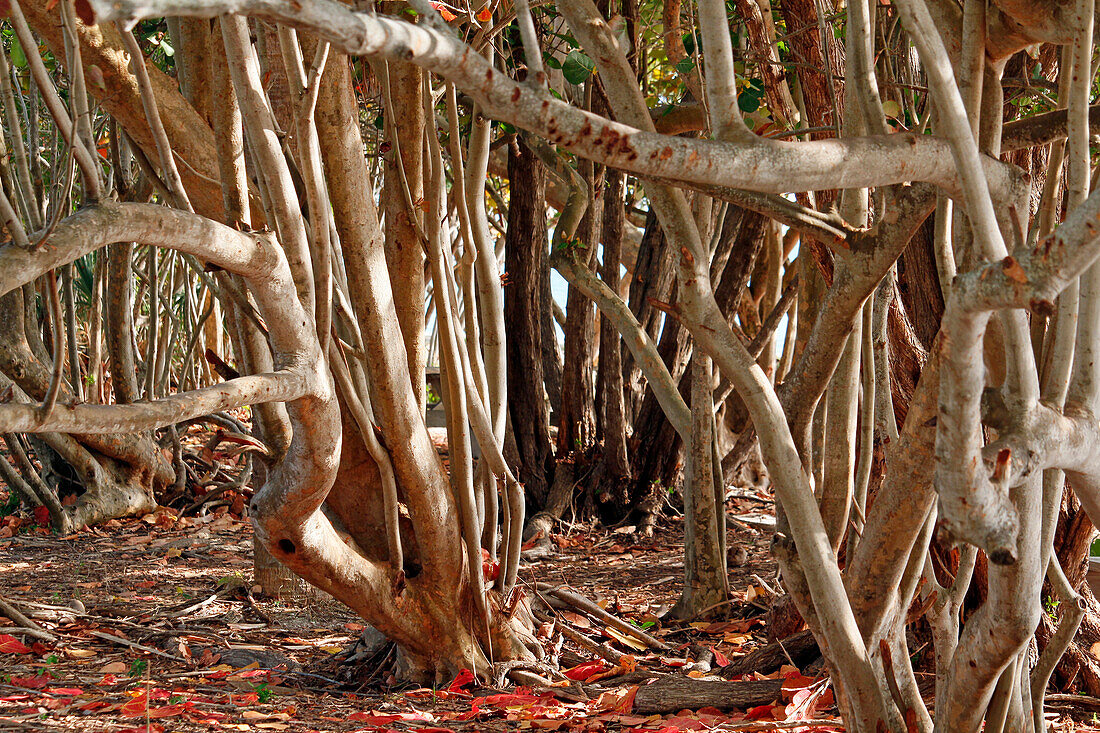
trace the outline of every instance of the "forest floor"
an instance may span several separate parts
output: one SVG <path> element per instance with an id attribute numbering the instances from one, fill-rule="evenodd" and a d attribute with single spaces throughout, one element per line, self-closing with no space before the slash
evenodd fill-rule
<path id="1" fill-rule="evenodd" d="M 843 731 L 815 648 L 792 636 L 784 647 L 766 644 L 767 608 L 776 589 L 775 568 L 767 552 L 770 530 L 753 528 L 770 507 L 767 496 L 747 493 L 729 503 L 732 598 L 716 621 L 676 624 L 658 618 L 679 598 L 683 571 L 681 522 L 667 520 L 654 538 L 638 538 L 629 527 L 595 530 L 581 526 L 553 535 L 549 557 L 522 565 L 522 583 L 533 594 L 535 582 L 564 585 L 659 639 L 668 648 L 656 650 L 582 612 L 559 610 L 557 623 L 611 650 L 615 665 L 566 641 L 559 660 L 569 679 L 549 688 L 480 688 L 466 674 L 430 689 L 397 683 L 392 675 L 393 648 L 364 636 L 362 620 L 326 596 L 276 602 L 251 593 L 251 527 L 228 502 L 206 515 L 178 517 L 171 509 L 66 536 L 54 535 L 27 516 L 0 518 L 0 730 L 145 732 L 238 731 L 627 731 L 673 733 L 691 730 Z M 8 618 L 4 603 L 14 606 L 53 639 L 35 638 Z M 1065 719 L 1059 730 L 1097 730 Z M 732 699 L 751 700 L 741 708 L 729 709 Z M 543 625 L 552 639 L 561 629 Z"/>

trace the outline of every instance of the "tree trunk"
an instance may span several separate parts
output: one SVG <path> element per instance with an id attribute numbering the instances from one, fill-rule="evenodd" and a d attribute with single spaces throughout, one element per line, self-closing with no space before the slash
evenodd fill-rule
<path id="1" fill-rule="evenodd" d="M 542 275 L 547 269 L 547 236 L 544 194 L 546 171 L 536 155 L 518 141 L 508 148 L 508 175 L 510 181 L 522 181 L 523 185 L 513 187 L 510 194 L 505 252 L 506 280 L 504 301 L 505 319 L 508 324 L 508 371 L 509 415 L 518 455 L 517 476 L 525 485 L 529 510 L 536 511 L 543 507 L 554 471 L 553 448 L 550 432 L 549 404 L 544 387 L 543 334 L 541 324 L 543 300 Z"/>

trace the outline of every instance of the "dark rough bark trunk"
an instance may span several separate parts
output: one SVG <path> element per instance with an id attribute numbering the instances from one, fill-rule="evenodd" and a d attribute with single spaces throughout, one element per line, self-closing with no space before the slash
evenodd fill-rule
<path id="1" fill-rule="evenodd" d="M 563 374 L 563 360 L 562 347 L 559 340 L 554 311 L 555 305 L 551 288 L 549 260 L 549 256 L 545 255 L 540 269 L 538 285 L 540 296 L 539 326 L 541 331 L 544 382 L 552 415 L 551 420 L 552 424 L 558 424 L 559 417 Z"/>
<path id="2" fill-rule="evenodd" d="M 655 213 L 651 210 L 647 215 L 645 227 L 629 288 L 629 307 L 642 328 L 652 340 L 656 341 L 660 335 L 663 313 L 654 306 L 652 301 L 668 302 L 671 297 L 675 271 L 674 266 L 674 253 L 670 252 Z M 620 349 L 625 386 L 627 390 L 627 416 L 636 423 L 646 391 L 640 369 L 635 366 L 632 354 L 625 346 Z"/>
<path id="3" fill-rule="evenodd" d="M 938 276 L 933 248 L 934 223 L 931 216 L 918 230 L 898 260 L 898 293 L 921 346 L 927 351 L 931 348 L 932 342 L 938 332 L 944 309 L 944 303 Z"/>
<path id="4" fill-rule="evenodd" d="M 595 440 L 595 413 L 594 409 L 595 377 L 593 366 L 596 352 L 595 306 L 583 293 L 570 285 L 568 297 L 563 359 L 568 367 L 563 372 L 557 448 L 559 456 L 587 450 Z M 584 179 L 592 182 L 590 203 L 578 228 L 576 237 L 586 248 L 581 259 L 586 260 L 587 267 L 592 268 L 595 263 L 602 215 L 602 172 L 593 175 L 590 167 Z M 592 165 L 584 162 L 583 167 Z"/>
<path id="5" fill-rule="evenodd" d="M 653 393 L 647 389 L 633 424 L 632 451 L 632 473 L 635 478 L 633 490 L 623 511 L 635 508 L 652 511 L 659 507 L 660 495 L 678 487 L 680 483 L 684 447 L 680 437 L 665 416 Z M 683 379 L 691 354 L 691 346 L 687 331 L 671 316 L 666 316 L 657 350 L 673 378 L 677 382 L 680 393 L 686 403 L 690 403 L 689 390 L 690 380 Z"/>
<path id="6" fill-rule="evenodd" d="M 544 370 L 542 316 L 544 292 L 540 280 L 547 267 L 547 234 L 544 199 L 546 172 L 534 153 L 519 142 L 509 147 L 508 164 L 509 180 L 524 182 L 511 188 L 505 246 L 505 260 L 507 279 L 504 291 L 504 314 L 507 330 L 508 410 L 518 456 L 517 478 L 525 484 L 528 501 L 535 508 L 542 508 L 554 468 L 552 443 L 549 431 L 549 404 L 543 392 Z"/>
<path id="7" fill-rule="evenodd" d="M 800 64 L 798 78 L 808 118 L 804 123 L 803 127 L 820 127 L 837 124 L 843 107 L 844 47 L 839 43 L 832 43 L 827 50 L 823 47 L 814 0 L 784 0 L 778 7 L 788 32 L 786 38 L 795 61 Z M 824 131 L 811 134 L 811 138 L 816 139 L 835 136 L 830 132 Z"/>
<path id="8" fill-rule="evenodd" d="M 597 375 L 597 403 L 602 409 L 600 424 L 603 444 L 596 498 L 601 504 L 613 500 L 623 504 L 630 472 L 627 444 L 623 377 L 619 334 L 608 319 L 600 318 L 599 365 Z M 625 175 L 617 171 L 610 171 L 607 177 L 603 225 L 603 258 L 600 273 L 602 279 L 615 293 L 620 291 L 620 266 L 623 229 L 625 218 L 624 201 Z"/>

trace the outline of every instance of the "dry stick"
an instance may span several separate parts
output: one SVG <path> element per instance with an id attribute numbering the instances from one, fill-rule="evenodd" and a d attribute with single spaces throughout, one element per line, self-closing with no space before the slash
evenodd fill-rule
<path id="1" fill-rule="evenodd" d="M 545 583 L 538 583 L 536 587 L 540 590 L 546 591 L 571 606 L 586 613 L 626 634 L 631 636 L 651 647 L 663 650 L 670 650 L 670 646 L 625 621 L 614 616 L 603 609 L 589 599 L 560 587 Z"/>
<path id="2" fill-rule="evenodd" d="M 93 636 L 115 644 L 123 646 L 159 656 L 173 661 L 191 666 L 192 662 L 186 659 L 166 653 L 158 649 L 137 643 L 100 631 L 94 630 L 88 632 Z"/>
<path id="3" fill-rule="evenodd" d="M 11 601 L 0 595 L 0 611 L 12 621 L 17 624 L 23 627 L 23 633 L 38 639 L 49 642 L 56 642 L 59 638 L 44 629 L 37 623 L 23 614 Z"/>
<path id="4" fill-rule="evenodd" d="M 828 719 L 803 719 L 805 720 L 782 721 L 761 721 L 746 723 L 723 723 L 710 730 L 717 731 L 761 731 L 784 730 L 806 727 L 819 726 L 828 726 L 835 727 L 842 725 L 841 721 Z"/>
<path id="5" fill-rule="evenodd" d="M 575 643 L 594 654 L 616 665 L 620 662 L 624 655 L 608 646 L 592 639 L 566 625 L 561 619 L 555 619 L 558 629 L 564 637 Z M 551 620 L 550 616 L 536 612 L 536 617 L 543 622 Z"/>

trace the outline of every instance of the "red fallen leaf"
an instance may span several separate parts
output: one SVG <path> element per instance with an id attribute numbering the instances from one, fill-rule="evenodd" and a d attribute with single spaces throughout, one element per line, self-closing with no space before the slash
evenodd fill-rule
<path id="1" fill-rule="evenodd" d="M 563 675 L 572 680 L 583 682 L 587 680 L 596 673 L 606 670 L 606 666 L 601 659 L 592 662 L 581 664 L 565 671 Z"/>
<path id="2" fill-rule="evenodd" d="M 37 523 L 42 526 L 47 526 L 50 521 L 50 512 L 49 508 L 43 505 L 34 507 L 33 514 Z"/>
<path id="3" fill-rule="evenodd" d="M 482 557 L 482 565 L 484 577 L 487 582 L 493 582 L 498 578 L 500 570 L 500 566 L 499 562 L 493 561 L 490 556 L 489 552 L 484 548 L 481 549 Z"/>
<path id="4" fill-rule="evenodd" d="M 11 684 L 20 687 L 39 690 L 46 688 L 49 684 L 51 678 L 48 673 L 32 677 L 11 677 Z"/>
<path id="5" fill-rule="evenodd" d="M 475 678 L 474 674 L 468 669 L 462 669 L 451 683 L 447 686 L 447 691 L 454 692 L 462 691 L 462 688 L 474 682 Z"/>
<path id="6" fill-rule="evenodd" d="M 33 642 L 31 646 L 32 652 L 38 655 L 46 655 L 51 651 L 50 647 L 49 647 L 42 643 L 37 641 Z"/>
<path id="7" fill-rule="evenodd" d="M 0 702 L 19 702 L 28 700 L 32 699 L 30 694 L 19 694 L 4 696 L 0 697 Z"/>
<path id="8" fill-rule="evenodd" d="M 78 706 L 78 710 L 86 712 L 92 712 L 107 709 L 112 709 L 116 706 L 109 702 L 101 700 L 97 700 Z"/>
<path id="9" fill-rule="evenodd" d="M 513 694 L 505 693 L 477 698 L 475 698 L 472 704 L 472 708 L 476 710 L 479 705 L 492 705 L 504 707 L 516 705 L 529 705 L 538 702 L 539 698 L 531 694 L 517 693 Z"/>
<path id="10" fill-rule="evenodd" d="M 770 705 L 762 705 L 749 709 L 745 714 L 745 718 L 748 720 L 771 720 L 773 717 L 773 707 Z"/>
<path id="11" fill-rule="evenodd" d="M 482 23 L 488 23 L 492 18 L 492 11 L 488 6 L 479 11 L 476 15 L 477 20 Z"/>
<path id="12" fill-rule="evenodd" d="M 146 692 L 142 691 L 135 697 L 121 706 L 120 711 L 123 717 L 131 718 L 136 717 L 144 717 L 148 708 L 149 701 Z"/>
<path id="13" fill-rule="evenodd" d="M 32 649 L 21 642 L 13 636 L 6 634 L 0 635 L 0 653 L 19 654 L 28 654 L 32 653 Z"/>
<path id="14" fill-rule="evenodd" d="M 44 691 L 51 694 L 66 696 L 76 696 L 83 695 L 84 691 L 80 688 L 48 688 Z"/>
<path id="15" fill-rule="evenodd" d="M 635 697 L 640 686 L 638 685 L 633 685 L 614 708 L 615 712 L 629 714 L 632 710 Z"/>
<path id="16" fill-rule="evenodd" d="M 798 672 L 793 671 L 785 675 L 782 687 L 785 690 L 795 690 L 805 688 L 817 682 L 817 678 L 805 676 Z"/>
<path id="17" fill-rule="evenodd" d="M 718 651 L 715 647 L 711 646 L 709 647 L 713 654 L 715 663 L 720 667 L 726 667 L 729 663 L 729 659 L 723 653 Z"/>
<path id="18" fill-rule="evenodd" d="M 181 716 L 187 709 L 188 703 L 179 703 L 179 704 L 150 709 L 147 714 L 149 718 L 158 719 L 163 718 Z"/>
<path id="19" fill-rule="evenodd" d="M 429 714 L 421 713 L 406 713 L 384 714 L 369 712 L 357 712 L 349 715 L 346 719 L 350 721 L 359 722 L 365 722 L 372 725 L 384 725 L 399 721 L 421 721 L 428 722 L 432 719 Z"/>
<path id="20" fill-rule="evenodd" d="M 449 21 L 454 20 L 457 16 L 449 10 L 441 2 L 431 2 L 430 5 L 440 12 L 445 21 Z"/>
<path id="21" fill-rule="evenodd" d="M 251 678 L 264 676 L 269 674 L 269 670 L 261 669 L 250 670 L 242 671 L 235 673 L 235 675 L 244 678 Z"/>

